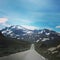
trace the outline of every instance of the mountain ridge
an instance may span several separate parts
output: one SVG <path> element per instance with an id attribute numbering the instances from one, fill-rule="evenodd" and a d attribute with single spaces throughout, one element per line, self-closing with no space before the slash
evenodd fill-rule
<path id="1" fill-rule="evenodd" d="M 60 37 L 59 33 L 55 31 L 47 29 L 41 29 L 37 30 L 39 29 L 31 30 L 26 28 L 22 26 L 16 25 L 12 25 L 14 26 L 6 27 L 3 29 L 1 31 L 4 36 L 8 36 L 14 38 L 20 39 L 28 41 L 35 42 L 38 40 L 40 40 L 47 37 L 49 38 L 52 37 L 52 39 L 58 37 L 59 36 Z"/>

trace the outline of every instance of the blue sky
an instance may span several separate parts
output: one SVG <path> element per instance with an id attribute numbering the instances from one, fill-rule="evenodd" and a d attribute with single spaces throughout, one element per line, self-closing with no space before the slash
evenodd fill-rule
<path id="1" fill-rule="evenodd" d="M 10 24 L 11 25 L 24 25 L 35 26 L 41 29 L 45 28 L 52 29 L 56 31 L 60 32 L 60 0 L 0 0 L 0 28 Z M 2 19 L 3 22 L 1 22 L 1 17 Z"/>

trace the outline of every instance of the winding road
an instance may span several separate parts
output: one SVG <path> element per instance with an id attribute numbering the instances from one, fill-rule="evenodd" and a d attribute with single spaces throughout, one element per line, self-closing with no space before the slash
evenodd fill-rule
<path id="1" fill-rule="evenodd" d="M 48 60 L 46 59 L 35 51 L 34 46 L 34 44 L 32 44 L 30 50 L 24 51 L 25 52 L 21 52 L 14 54 L 12 54 L 8 56 L 0 57 L 0 60 Z"/>

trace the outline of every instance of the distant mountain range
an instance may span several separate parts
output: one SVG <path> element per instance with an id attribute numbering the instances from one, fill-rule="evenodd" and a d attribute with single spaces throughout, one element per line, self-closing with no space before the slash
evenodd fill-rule
<path id="1" fill-rule="evenodd" d="M 56 39 L 60 39 L 60 33 L 57 32 L 52 30 L 47 29 L 43 29 L 39 30 L 38 29 L 32 30 L 30 30 L 22 26 L 16 25 L 8 27 L 7 27 L 1 30 L 1 31 L 3 35 L 8 37 L 15 38 L 22 40 L 24 40 L 32 42 L 45 41 L 51 40 L 49 41 Z"/>
<path id="2" fill-rule="evenodd" d="M 41 55 L 46 57 L 46 55 L 49 59 L 51 57 L 52 58 L 55 54 L 55 57 L 54 58 L 59 55 L 60 57 L 60 33 L 57 32 L 52 30 L 47 29 L 43 29 L 37 30 L 39 29 L 31 30 L 33 29 L 30 30 L 22 26 L 17 25 L 13 25 L 15 26 L 6 27 L 0 31 L 0 49 L 1 47 L 0 52 L 0 56 L 5 56 L 7 53 L 8 55 L 11 54 L 13 52 L 14 53 L 22 50 L 19 49 L 22 49 L 23 51 L 29 49 L 31 43 L 34 43 L 35 45 L 35 47 L 36 51 L 37 51 L 41 54 L 43 54 Z M 12 49 L 14 50 L 11 50 Z"/>

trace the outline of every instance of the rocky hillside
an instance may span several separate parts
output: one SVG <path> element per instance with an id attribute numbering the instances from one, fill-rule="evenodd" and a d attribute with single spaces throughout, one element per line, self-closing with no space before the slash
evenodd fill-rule
<path id="1" fill-rule="evenodd" d="M 5 37 L 0 31 L 0 57 L 3 56 L 4 56 L 15 53 L 22 51 L 28 50 L 30 47 L 30 43 L 26 41 L 23 41 L 15 38 Z"/>

